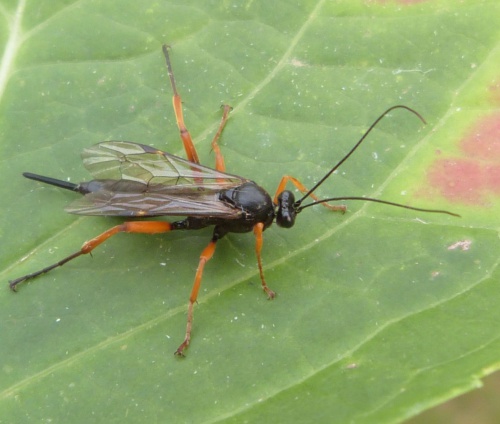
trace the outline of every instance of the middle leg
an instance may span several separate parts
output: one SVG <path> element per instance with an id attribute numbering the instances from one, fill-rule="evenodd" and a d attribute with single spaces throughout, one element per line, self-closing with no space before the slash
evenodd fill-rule
<path id="1" fill-rule="evenodd" d="M 258 264 L 259 271 L 261 280 L 262 288 L 267 295 L 269 299 L 274 299 L 276 295 L 274 291 L 269 288 L 266 282 L 264 277 L 263 266 L 261 256 L 261 252 L 263 244 L 263 237 L 264 223 L 258 223 L 253 227 L 253 231 L 256 239 L 256 245 L 255 247 Z"/>
<path id="2" fill-rule="evenodd" d="M 190 344 L 193 319 L 193 311 L 194 305 L 197 300 L 199 289 L 201 285 L 202 276 L 205 264 L 211 259 L 215 251 L 216 243 L 218 239 L 215 234 L 210 242 L 201 253 L 198 267 L 196 273 L 194 282 L 189 300 L 187 321 L 185 338 L 184 340 L 175 352 L 175 355 L 180 356 L 185 356 L 183 352 Z"/>

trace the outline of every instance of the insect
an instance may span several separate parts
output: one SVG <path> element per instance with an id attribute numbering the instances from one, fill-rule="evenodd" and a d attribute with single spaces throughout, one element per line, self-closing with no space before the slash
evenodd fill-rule
<path id="1" fill-rule="evenodd" d="M 320 204 L 333 211 L 346 212 L 345 205 L 331 205 L 330 202 L 344 200 L 359 200 L 375 202 L 425 212 L 441 213 L 458 216 L 454 213 L 442 210 L 424 209 L 366 197 L 332 197 L 320 200 L 314 193 L 353 153 L 382 118 L 395 109 L 405 109 L 425 122 L 421 115 L 407 106 L 399 105 L 391 107 L 378 117 L 352 149 L 309 190 L 298 179 L 287 175 L 283 176 L 273 199 L 262 187 L 249 179 L 226 173 L 223 156 L 218 145 L 219 138 L 227 121 L 231 108 L 225 104 L 219 127 L 211 143 L 215 156 L 215 169 L 201 165 L 193 142 L 184 122 L 181 99 L 177 90 L 167 45 L 163 45 L 163 52 L 173 93 L 173 107 L 182 142 L 187 156 L 187 160 L 145 145 L 124 141 L 111 141 L 99 143 L 82 151 L 83 164 L 95 179 L 91 181 L 78 184 L 30 173 L 22 174 L 27 178 L 79 193 L 81 197 L 66 207 L 66 212 L 82 215 L 114 216 L 131 218 L 169 216 L 185 216 L 186 218 L 175 222 L 130 220 L 122 223 L 85 242 L 80 250 L 45 268 L 10 281 L 10 287 L 14 292 L 21 283 L 48 272 L 82 255 L 89 253 L 112 236 L 122 232 L 154 234 L 180 230 L 195 230 L 210 226 L 214 227 L 212 238 L 201 253 L 189 300 L 185 338 L 176 351 L 176 355 L 183 356 L 190 343 L 193 320 L 193 308 L 198 296 L 205 264 L 212 258 L 218 241 L 229 233 L 253 232 L 256 240 L 255 249 L 262 288 L 270 300 L 275 297 L 275 292 L 270 289 L 265 281 L 261 256 L 263 241 L 263 232 L 275 221 L 279 227 L 291 228 L 294 224 L 297 214 L 314 205 Z M 293 192 L 285 189 L 288 183 L 293 184 L 303 195 L 296 201 Z M 307 198 L 312 198 L 313 202 L 302 204 Z"/>

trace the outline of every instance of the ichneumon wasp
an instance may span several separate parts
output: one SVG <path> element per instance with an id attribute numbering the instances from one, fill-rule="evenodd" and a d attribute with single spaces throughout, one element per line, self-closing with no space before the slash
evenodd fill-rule
<path id="1" fill-rule="evenodd" d="M 187 160 L 145 145 L 124 141 L 111 141 L 99 143 L 82 151 L 83 164 L 95 179 L 91 181 L 78 184 L 30 173 L 22 174 L 27 178 L 76 192 L 83 196 L 66 207 L 67 212 L 83 215 L 113 216 L 134 218 L 164 216 L 186 216 L 183 220 L 173 222 L 159 221 L 127 221 L 113 227 L 83 244 L 80 250 L 45 268 L 10 281 L 10 288 L 15 291 L 20 283 L 48 272 L 84 254 L 90 253 L 98 246 L 114 235 L 122 232 L 155 234 L 179 230 L 195 230 L 214 225 L 212 238 L 201 254 L 189 301 L 185 339 L 174 353 L 183 357 L 185 349 L 189 346 L 193 321 L 193 307 L 197 299 L 205 264 L 213 256 L 217 242 L 229 232 L 244 233 L 253 231 L 256 241 L 255 247 L 262 288 L 271 300 L 276 295 L 267 285 L 264 276 L 261 255 L 263 243 L 263 232 L 275 221 L 279 227 L 292 228 L 297 215 L 306 208 L 320 204 L 334 211 L 346 212 L 345 205 L 332 205 L 328 202 L 347 200 L 364 200 L 425 212 L 441 213 L 457 216 L 449 211 L 418 208 L 378 199 L 354 196 L 319 199 L 313 192 L 348 159 L 382 118 L 395 109 L 406 109 L 425 123 L 421 115 L 407 106 L 399 105 L 389 108 L 377 118 L 351 150 L 322 178 L 311 189 L 307 189 L 298 179 L 287 175 L 283 176 L 273 199 L 262 187 L 249 179 L 226 173 L 223 156 L 218 145 L 219 138 L 228 118 L 231 108 L 225 104 L 220 125 L 211 143 L 215 156 L 215 169 L 201 165 L 191 137 L 184 123 L 181 98 L 177 90 L 167 45 L 163 45 L 163 51 L 173 94 L 173 106 L 177 123 L 186 154 Z M 293 192 L 285 189 L 289 182 L 304 195 L 296 201 Z M 307 198 L 312 198 L 313 202 L 302 204 Z"/>

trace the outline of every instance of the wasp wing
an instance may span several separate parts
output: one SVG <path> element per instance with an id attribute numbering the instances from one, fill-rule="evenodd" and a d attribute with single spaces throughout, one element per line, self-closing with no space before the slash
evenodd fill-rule
<path id="1" fill-rule="evenodd" d="M 103 180 L 100 191 L 88 193 L 71 203 L 65 210 L 70 213 L 82 215 L 88 215 L 142 217 L 161 216 L 185 216 L 236 219 L 243 215 L 241 210 L 219 200 L 218 192 L 211 190 L 191 191 L 171 193 L 168 186 L 161 189 L 157 187 L 149 188 L 143 184 L 142 187 L 134 186 L 134 191 L 115 191 L 116 180 Z"/>
<path id="2" fill-rule="evenodd" d="M 149 184 L 159 184 L 167 186 L 186 187 L 200 187 L 218 189 L 233 187 L 241 184 L 247 180 L 241 177 L 224 173 L 205 166 L 193 163 L 187 160 L 161 151 L 152 147 L 136 143 L 124 141 L 111 141 L 99 143 L 82 151 L 83 164 L 96 179 L 129 180 Z"/>
<path id="3" fill-rule="evenodd" d="M 97 144 L 83 151 L 82 156 L 84 165 L 97 180 L 80 184 L 85 195 L 68 206 L 65 210 L 71 213 L 85 215 L 138 216 L 182 215 L 186 216 L 238 218 L 242 212 L 219 200 L 218 194 L 222 190 L 239 186 L 248 180 L 203 166 L 145 145 L 122 141 L 112 141 Z"/>

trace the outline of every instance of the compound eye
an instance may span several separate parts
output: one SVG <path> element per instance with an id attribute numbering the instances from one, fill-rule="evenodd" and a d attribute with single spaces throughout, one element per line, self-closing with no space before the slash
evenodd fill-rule
<path id="1" fill-rule="evenodd" d="M 287 190 L 285 190 L 279 194 L 277 199 L 278 201 L 278 209 L 276 217 L 276 222 L 278 226 L 285 228 L 289 228 L 293 226 L 295 221 L 296 213 L 294 206 L 295 200 L 294 194 Z"/>

